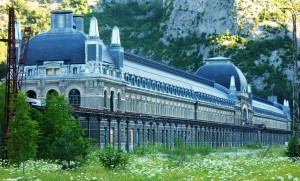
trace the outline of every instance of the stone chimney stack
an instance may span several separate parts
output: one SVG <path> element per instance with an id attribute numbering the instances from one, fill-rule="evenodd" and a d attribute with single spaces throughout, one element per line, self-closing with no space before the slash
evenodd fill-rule
<path id="1" fill-rule="evenodd" d="M 73 15 L 71 10 L 61 10 L 59 11 L 51 11 L 51 28 L 49 32 L 52 33 L 60 33 L 73 32 Z"/>
<path id="2" fill-rule="evenodd" d="M 277 96 L 268 96 L 268 101 L 275 103 L 277 103 Z"/>
<path id="3" fill-rule="evenodd" d="M 73 14 L 73 19 L 74 23 L 73 28 L 79 31 L 85 32 L 84 31 L 84 15 L 78 14 Z"/>
<path id="4" fill-rule="evenodd" d="M 15 24 L 15 39 L 18 40 L 22 40 L 21 26 L 20 22 L 16 21 Z"/>

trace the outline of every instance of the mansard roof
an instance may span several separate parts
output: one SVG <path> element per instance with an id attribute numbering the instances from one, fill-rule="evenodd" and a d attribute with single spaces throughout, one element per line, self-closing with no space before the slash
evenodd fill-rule
<path id="1" fill-rule="evenodd" d="M 125 59 L 126 59 L 148 66 L 167 72 L 178 75 L 179 76 L 190 79 L 203 84 L 207 85 L 211 87 L 214 87 L 214 81 L 212 81 L 208 79 L 196 76 L 195 75 L 188 72 L 183 71 L 179 69 L 174 68 L 150 59 L 146 58 L 134 54 L 128 53 L 130 52 L 125 52 L 124 55 Z"/>
<path id="2" fill-rule="evenodd" d="M 85 64 L 85 40 L 87 39 L 86 35 L 79 31 L 73 30 L 72 32 L 55 34 L 57 33 L 42 33 L 34 37 L 29 41 L 26 65 L 33 65 L 40 64 L 37 62 L 44 61 L 67 61 L 73 64 Z"/>

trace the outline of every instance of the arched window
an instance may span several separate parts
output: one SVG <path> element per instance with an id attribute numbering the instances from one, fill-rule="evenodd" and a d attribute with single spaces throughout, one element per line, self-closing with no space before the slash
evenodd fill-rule
<path id="1" fill-rule="evenodd" d="M 140 87 L 140 79 L 138 77 L 137 82 L 137 86 Z"/>
<path id="2" fill-rule="evenodd" d="M 27 96 L 30 98 L 36 99 L 37 97 L 36 92 L 32 91 L 34 90 L 30 90 L 26 92 Z"/>
<path id="3" fill-rule="evenodd" d="M 46 96 L 51 95 L 58 95 L 58 92 L 56 90 L 52 89 L 48 91 Z"/>
<path id="4" fill-rule="evenodd" d="M 120 110 L 121 110 L 121 96 L 120 91 L 117 95 L 117 109 Z"/>
<path id="5" fill-rule="evenodd" d="M 105 90 L 104 93 L 104 99 L 103 104 L 104 102 L 103 107 L 106 108 L 107 108 L 107 90 Z"/>
<path id="6" fill-rule="evenodd" d="M 32 69 L 28 69 L 28 76 L 32 76 Z"/>
<path id="7" fill-rule="evenodd" d="M 80 94 L 79 90 L 75 89 L 71 89 L 73 90 L 70 90 L 69 95 L 69 101 L 70 105 L 76 106 L 80 106 Z"/>
<path id="8" fill-rule="evenodd" d="M 243 111 L 243 116 L 242 114 L 243 122 L 247 122 L 248 117 L 246 108 L 244 108 Z"/>
<path id="9" fill-rule="evenodd" d="M 110 102 L 110 110 L 113 111 L 114 111 L 114 91 L 111 91 Z"/>

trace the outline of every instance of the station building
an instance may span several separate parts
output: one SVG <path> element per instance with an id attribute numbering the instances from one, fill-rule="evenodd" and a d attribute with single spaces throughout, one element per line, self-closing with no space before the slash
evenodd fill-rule
<path id="1" fill-rule="evenodd" d="M 282 143 L 287 142 L 291 134 L 290 128 L 291 124 L 289 103 L 286 99 L 282 104 L 277 101 L 277 96 L 270 96 L 267 100 L 252 94 L 251 88 L 242 71 L 236 66 L 231 58 L 215 57 L 206 59 L 204 64 L 194 73 L 189 73 L 125 51 L 121 45 L 119 28 L 113 27 L 110 45 L 104 44 L 98 31 L 97 18 L 91 18 L 88 35 L 84 32 L 82 15 L 73 14 L 69 9 L 61 11 L 52 11 L 51 20 L 51 29 L 47 32 L 43 32 L 30 39 L 25 70 L 26 78 L 22 88 L 30 97 L 44 101 L 48 93 L 56 92 L 60 94 L 64 94 L 71 105 L 82 110 L 79 116 L 83 126 L 87 128 L 87 136 L 95 139 L 94 143 L 103 146 L 107 144 L 119 145 L 130 149 L 135 145 L 163 143 L 171 147 L 175 144 L 174 138 L 182 138 L 187 143 L 199 145 L 204 143 L 214 146 L 240 146 L 252 142 L 258 141 L 264 144 Z"/>

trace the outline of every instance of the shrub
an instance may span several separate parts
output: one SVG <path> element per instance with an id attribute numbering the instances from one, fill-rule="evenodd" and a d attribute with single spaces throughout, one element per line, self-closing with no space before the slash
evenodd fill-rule
<path id="1" fill-rule="evenodd" d="M 128 154 L 124 152 L 122 148 L 120 147 L 119 147 L 116 149 L 115 149 L 110 145 L 109 145 L 101 151 L 99 155 L 99 159 L 101 163 L 105 168 L 110 169 L 117 168 L 117 167 L 121 168 L 120 167 L 124 168 L 128 164 L 129 158 Z"/>
<path id="2" fill-rule="evenodd" d="M 144 145 L 140 147 L 136 145 L 135 145 L 133 149 L 133 153 L 137 155 L 141 156 L 145 155 L 146 149 L 145 151 L 145 146 Z"/>
<path id="3" fill-rule="evenodd" d="M 258 142 L 251 142 L 246 145 L 246 148 L 251 149 L 258 149 L 262 148 L 262 144 L 261 143 L 257 141 Z"/>
<path id="4" fill-rule="evenodd" d="M 286 155 L 291 158 L 295 159 L 296 157 L 300 157 L 300 146 L 298 138 L 295 136 L 293 136 L 290 140 L 288 144 L 287 150 L 286 151 Z"/>

